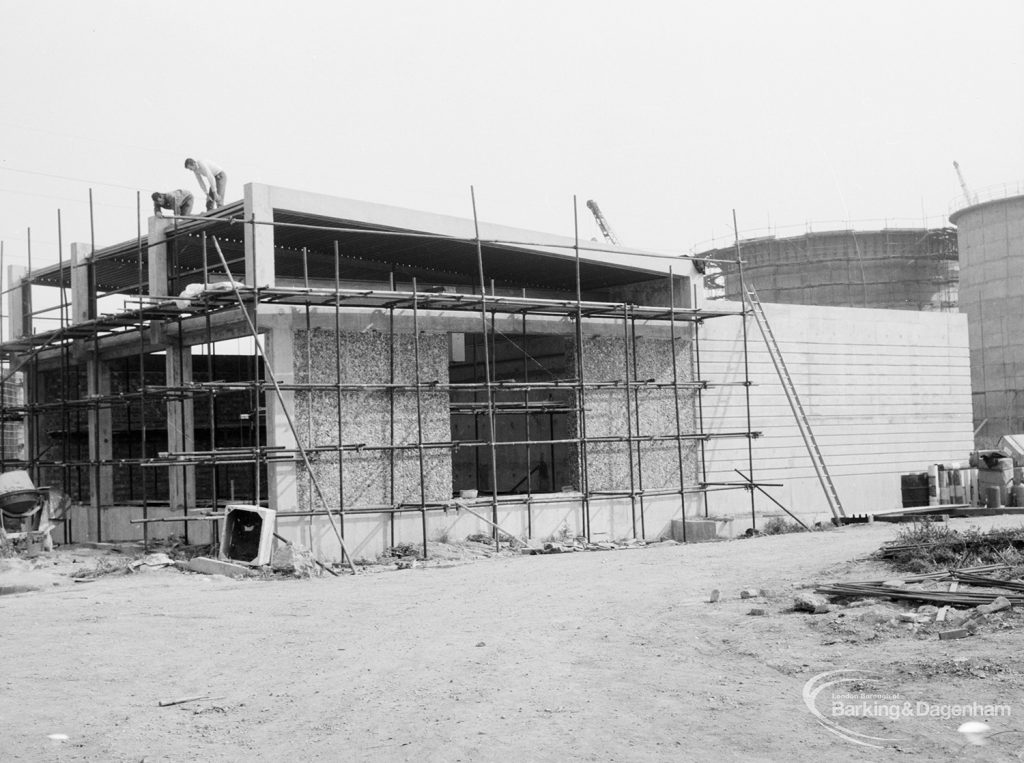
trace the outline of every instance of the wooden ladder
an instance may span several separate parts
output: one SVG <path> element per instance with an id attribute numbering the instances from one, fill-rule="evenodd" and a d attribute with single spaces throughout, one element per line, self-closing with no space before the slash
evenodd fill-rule
<path id="1" fill-rule="evenodd" d="M 744 288 L 745 297 L 750 305 L 751 312 L 765 341 L 769 354 L 797 423 L 802 438 L 834 518 L 837 522 L 846 516 L 840 499 L 798 394 L 762 305 L 753 286 L 747 284 Z"/>

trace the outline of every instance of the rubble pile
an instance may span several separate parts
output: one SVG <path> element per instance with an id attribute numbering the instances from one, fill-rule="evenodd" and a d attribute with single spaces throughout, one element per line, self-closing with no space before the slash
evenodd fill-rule
<path id="1" fill-rule="evenodd" d="M 814 594 L 802 594 L 795 603 L 795 608 L 821 613 L 840 610 L 839 616 L 870 626 L 906 628 L 921 637 L 936 637 L 942 641 L 963 638 L 976 634 L 985 625 L 999 629 L 1014 628 L 1017 613 L 1014 608 L 1024 605 L 1024 580 L 1009 577 L 1010 565 L 987 565 L 882 581 L 845 582 L 816 586 Z M 812 610 L 800 601 L 808 596 L 826 604 L 825 608 Z"/>
<path id="2" fill-rule="evenodd" d="M 654 542 L 650 542 L 634 538 L 630 538 L 611 541 L 589 541 L 583 536 L 547 541 L 527 540 L 524 547 L 520 549 L 520 553 L 529 555 L 566 553 L 588 551 L 608 551 L 655 546 L 679 545 L 676 541 L 669 539 L 664 539 Z"/>

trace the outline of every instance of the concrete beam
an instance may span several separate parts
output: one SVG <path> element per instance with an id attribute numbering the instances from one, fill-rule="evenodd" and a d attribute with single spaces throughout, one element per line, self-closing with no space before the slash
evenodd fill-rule
<path id="1" fill-rule="evenodd" d="M 344 220 L 349 220 L 375 224 L 388 228 L 405 229 L 469 239 L 475 236 L 474 224 L 471 217 L 455 217 L 278 187 L 264 186 L 272 208 L 296 211 Z M 602 262 L 667 274 L 671 266 L 676 276 L 696 278 L 696 271 L 691 260 L 644 255 L 653 253 L 595 242 L 580 241 L 580 256 L 583 261 Z M 481 240 L 519 242 L 528 248 L 565 257 L 574 255 L 574 238 L 490 223 L 481 221 L 479 225 Z M 467 193 L 466 204 L 467 213 L 471 210 Z M 571 218 L 567 216 L 566 226 L 571 226 Z"/>
<path id="2" fill-rule="evenodd" d="M 418 317 L 419 329 L 426 333 L 479 333 L 481 329 L 480 313 L 473 311 L 421 311 Z M 390 317 L 387 310 L 372 308 L 344 308 L 340 317 L 341 331 L 354 332 L 374 331 L 384 333 L 388 331 Z M 258 326 L 260 330 L 284 326 L 297 330 L 305 329 L 305 313 L 303 309 L 282 305 L 261 305 L 258 317 Z M 575 331 L 575 316 L 543 315 L 531 314 L 526 317 L 526 333 L 573 335 Z M 583 335 L 588 336 L 622 336 L 622 319 L 590 317 L 583 320 Z M 668 321 L 636 320 L 636 327 L 639 337 L 666 338 L 671 335 L 671 327 Z M 335 324 L 334 307 L 311 307 L 310 312 L 311 326 L 333 330 Z M 494 320 L 495 331 L 518 334 L 523 331 L 523 316 L 498 314 Z M 410 333 L 413 329 L 412 310 L 396 311 L 394 318 L 394 330 L 399 333 Z M 676 325 L 676 337 L 683 342 L 692 336 L 692 324 L 679 321 Z"/>

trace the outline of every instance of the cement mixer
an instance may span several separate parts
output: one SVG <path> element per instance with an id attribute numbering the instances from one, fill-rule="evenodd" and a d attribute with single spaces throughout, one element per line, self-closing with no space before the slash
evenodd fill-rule
<path id="1" fill-rule="evenodd" d="M 52 550 L 52 542 L 50 532 L 54 526 L 53 521 L 63 518 L 52 516 L 51 489 L 47 487 L 37 488 L 26 471 L 11 471 L 0 474 L 0 536 L 5 536 L 8 542 L 16 546 L 21 545 L 27 547 L 38 545 L 47 551 Z"/>

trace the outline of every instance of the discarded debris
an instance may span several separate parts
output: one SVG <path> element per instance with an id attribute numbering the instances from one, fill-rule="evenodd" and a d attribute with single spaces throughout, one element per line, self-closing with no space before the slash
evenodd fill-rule
<path id="1" fill-rule="evenodd" d="M 109 575 L 122 575 L 131 572 L 130 565 L 131 561 L 123 557 L 101 557 L 97 559 L 94 567 L 79 570 L 72 578 L 76 580 L 93 579 Z"/>
<path id="2" fill-rule="evenodd" d="M 155 552 L 133 561 L 128 564 L 128 568 L 133 571 L 144 571 L 147 569 L 157 569 L 175 565 L 175 562 L 166 553 L 160 552 Z"/>
<path id="3" fill-rule="evenodd" d="M 960 628 L 952 630 L 946 631 L 939 633 L 939 640 L 950 640 L 968 637 L 970 634 L 968 630 L 964 628 Z"/>
<path id="4" fill-rule="evenodd" d="M 323 565 L 317 567 L 317 562 L 309 551 L 300 545 L 289 543 L 280 543 L 275 548 L 272 554 L 270 567 L 275 572 L 288 574 L 298 578 L 309 578 L 320 574 Z"/>
<path id="5" fill-rule="evenodd" d="M 741 590 L 740 595 L 741 600 L 742 599 L 758 598 L 761 594 L 760 590 L 751 588 Z"/>
<path id="6" fill-rule="evenodd" d="M 163 700 L 158 702 L 158 707 L 167 707 L 197 701 L 218 699 L 222 698 L 206 695 L 199 695 L 179 698 L 170 700 Z"/>
<path id="7" fill-rule="evenodd" d="M 807 611 L 816 614 L 820 614 L 829 612 L 831 607 L 828 601 L 825 597 L 815 593 L 802 592 L 796 595 L 794 602 L 794 609 L 801 611 Z"/>
<path id="8" fill-rule="evenodd" d="M 901 613 L 890 607 L 882 605 L 875 605 L 859 611 L 856 615 L 856 619 L 868 625 L 888 625 L 897 623 Z"/>
<path id="9" fill-rule="evenodd" d="M 663 540 L 653 543 L 633 538 L 622 539 L 615 541 L 587 541 L 584 536 L 559 536 L 559 538 L 541 542 L 531 539 L 524 541 L 518 541 L 521 545 L 519 553 L 524 555 L 555 554 L 589 551 L 608 551 L 656 546 L 679 545 L 675 542 L 670 540 Z M 476 536 L 470 536 L 469 540 L 473 540 Z M 492 543 L 491 538 L 486 539 Z"/>
<path id="10" fill-rule="evenodd" d="M 976 608 L 976 611 L 980 614 L 991 614 L 1011 607 L 1012 603 L 1004 596 L 999 596 L 989 604 L 981 605 Z"/>
<path id="11" fill-rule="evenodd" d="M 711 591 L 709 598 L 709 603 L 717 603 L 720 599 L 720 592 L 717 588 Z"/>
<path id="12" fill-rule="evenodd" d="M 815 587 L 815 593 L 836 597 L 872 597 L 907 600 L 940 605 L 946 604 L 950 605 L 973 606 L 991 604 L 999 598 L 1005 598 L 1013 604 L 1024 604 L 1024 595 L 1010 595 L 1002 597 L 997 593 L 978 591 L 961 591 L 957 592 L 896 589 L 875 584 L 857 583 L 838 583 Z"/>

